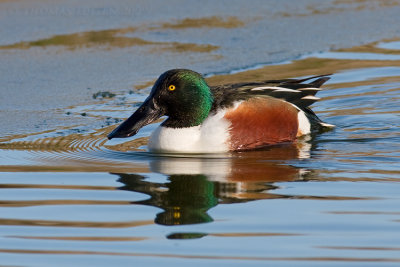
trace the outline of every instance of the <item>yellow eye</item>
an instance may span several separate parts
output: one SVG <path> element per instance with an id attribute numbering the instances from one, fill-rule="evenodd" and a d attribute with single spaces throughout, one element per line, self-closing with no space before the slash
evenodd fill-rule
<path id="1" fill-rule="evenodd" d="M 171 85 L 173 84 L 169 85 L 168 90 L 173 91 L 176 89 L 175 85 Z"/>

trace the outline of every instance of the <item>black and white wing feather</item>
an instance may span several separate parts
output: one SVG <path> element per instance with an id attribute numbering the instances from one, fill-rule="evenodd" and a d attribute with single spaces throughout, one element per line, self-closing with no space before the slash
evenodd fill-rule
<path id="1" fill-rule="evenodd" d="M 220 108 L 229 107 L 238 101 L 245 100 L 254 97 L 272 97 L 284 100 L 294 105 L 301 110 L 304 111 L 311 122 L 317 124 L 321 127 L 333 127 L 333 126 L 322 122 L 317 116 L 309 107 L 311 105 L 320 99 L 315 95 L 321 90 L 320 87 L 329 79 L 328 75 L 318 75 L 302 79 L 267 80 L 262 82 L 228 84 L 212 87 L 211 88 L 214 98 L 214 104 L 213 109 L 216 110 Z M 311 82 L 307 82 L 310 80 L 315 80 Z"/>

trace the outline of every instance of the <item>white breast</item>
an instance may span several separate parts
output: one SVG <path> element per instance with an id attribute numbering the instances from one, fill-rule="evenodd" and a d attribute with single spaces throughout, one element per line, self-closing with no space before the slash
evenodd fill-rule
<path id="1" fill-rule="evenodd" d="M 224 118 L 225 111 L 221 111 L 214 115 L 208 117 L 201 125 L 187 128 L 171 128 L 160 126 L 151 134 L 148 145 L 148 149 L 153 152 L 157 152 L 192 153 L 220 153 L 229 151 L 229 146 L 228 146 L 230 122 Z"/>

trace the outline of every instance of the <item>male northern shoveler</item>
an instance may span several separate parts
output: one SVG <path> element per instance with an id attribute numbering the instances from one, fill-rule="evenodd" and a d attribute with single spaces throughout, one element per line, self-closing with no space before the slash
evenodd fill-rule
<path id="1" fill-rule="evenodd" d="M 257 82 L 230 84 L 210 87 L 199 73 L 186 69 L 172 69 L 162 74 L 155 83 L 148 97 L 140 107 L 131 116 L 108 135 L 109 139 L 120 137 L 127 137 L 135 135 L 139 129 L 164 115 L 168 117 L 152 134 L 149 140 L 148 147 L 150 151 L 161 152 L 194 153 L 212 153 L 253 149 L 284 142 L 293 142 L 298 137 L 333 125 L 323 123 L 309 107 L 313 103 L 319 99 L 314 95 L 319 91 L 319 87 L 330 78 L 325 75 L 315 76 L 303 79 L 270 80 L 262 82 Z M 312 78 L 314 82 L 304 83 Z"/>

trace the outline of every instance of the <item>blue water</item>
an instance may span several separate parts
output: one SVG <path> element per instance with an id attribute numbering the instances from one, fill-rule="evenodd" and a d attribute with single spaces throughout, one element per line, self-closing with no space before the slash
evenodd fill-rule
<path id="1" fill-rule="evenodd" d="M 200 42 L 199 32 L 210 38 L 210 43 L 221 46 L 218 50 L 186 57 L 189 52 L 155 52 L 148 47 L 108 48 L 95 46 L 87 48 L 31 47 L 27 49 L 1 47 L 0 56 L 12 65 L 0 64 L 9 74 L 0 79 L 4 85 L 2 93 L 11 97 L 0 99 L 2 120 L 0 132 L 0 266 L 174 266 L 178 265 L 265 266 L 399 266 L 400 262 L 400 97 L 400 66 L 398 62 L 399 41 L 382 41 L 368 49 L 363 48 L 326 52 L 330 39 L 316 40 L 315 47 L 304 45 L 311 42 L 307 35 L 296 44 L 287 42 L 291 34 L 278 31 L 287 28 L 301 36 L 295 25 L 302 29 L 326 19 L 313 36 L 321 36 L 324 29 L 341 25 L 330 25 L 330 21 L 350 13 L 354 15 L 354 23 L 341 40 L 343 47 L 358 27 L 364 16 L 371 15 L 370 32 L 362 36 L 366 40 L 383 35 L 376 16 L 387 10 L 394 12 L 398 8 L 359 2 L 339 3 L 345 10 L 333 8 L 331 1 L 318 5 L 316 1 L 299 1 L 292 5 L 272 0 L 270 5 L 256 9 L 257 14 L 269 9 L 271 17 L 256 19 L 249 15 L 250 5 L 237 5 L 228 8 L 219 3 L 214 10 L 205 4 L 206 17 L 220 14 L 223 18 L 242 6 L 244 26 L 236 28 L 202 27 L 193 29 L 149 28 L 152 22 L 158 27 L 165 22 L 174 23 L 185 16 L 181 14 L 174 21 L 167 13 L 151 19 L 147 15 L 152 9 L 142 3 L 143 14 L 135 19 L 122 16 L 117 20 L 96 15 L 92 25 L 77 25 L 88 20 L 79 14 L 74 25 L 54 24 L 35 38 L 34 31 L 23 31 L 19 37 L 11 33 L 1 41 L 2 46 L 25 40 L 35 40 L 59 34 L 101 30 L 100 21 L 112 28 L 125 28 L 137 20 L 146 28 L 137 35 L 155 41 L 180 39 L 176 42 Z M 244 81 L 288 73 L 290 77 L 327 73 L 334 73 L 318 95 L 322 99 L 313 105 L 313 109 L 325 122 L 336 125 L 334 130 L 301 139 L 296 143 L 274 146 L 258 151 L 211 155 L 159 155 L 146 152 L 147 138 L 158 124 L 147 125 L 133 138 L 108 141 L 105 135 L 136 108 L 149 92 L 156 71 L 169 65 L 174 58 L 190 67 L 197 67 L 212 80 L 219 73 L 229 74 L 224 81 L 240 78 Z M 241 48 L 237 43 L 244 32 L 257 33 L 274 18 L 285 24 L 279 24 L 277 37 L 268 49 L 259 43 L 246 40 L 245 45 L 254 44 L 255 50 Z M 51 13 L 35 23 L 38 2 L 25 5 L 29 14 L 30 28 L 55 19 Z M 123 69 L 136 64 L 125 55 L 128 50 L 141 64 L 147 62 L 143 70 L 134 72 L 130 78 Z M 106 90 L 117 94 L 111 98 L 92 99 L 93 93 Z M 289 52 L 277 53 L 281 41 Z M 41 68 L 28 72 L 36 59 Z M 92 63 L 82 72 L 82 63 L 87 59 Z M 16 97 L 15 90 L 27 93 L 24 98 Z M 21 22 L 21 9 L 13 10 Z M 99 59 L 109 62 L 110 66 L 99 64 Z M 16 2 L 6 2 L 0 5 L 15 6 Z M 266 36 L 253 35 L 266 43 Z M 263 56 L 264 48 L 273 57 Z M 63 8 L 75 7 L 63 2 Z M 395 19 L 388 14 L 385 20 Z M 68 16 L 59 19 L 70 21 Z M 132 84 L 143 89 L 135 90 Z M 295 46 L 300 50 L 289 50 Z"/>
<path id="2" fill-rule="evenodd" d="M 323 98 L 314 108 L 326 121 L 337 125 L 335 130 L 316 136 L 310 140 L 301 140 L 296 144 L 271 147 L 262 151 L 243 152 L 226 155 L 161 156 L 144 152 L 124 151 L 125 147 L 115 147 L 105 142 L 105 132 L 77 134 L 69 141 L 67 137 L 38 136 L 29 140 L 19 138 L 4 143 L 3 158 L 19 158 L 19 162 L 4 165 L 2 169 L 15 171 L 0 173 L 1 192 L 0 249 L 2 265 L 35 266 L 87 266 L 179 264 L 203 265 L 208 264 L 236 265 L 311 266 L 329 265 L 336 266 L 397 266 L 400 260 L 398 256 L 400 232 L 399 181 L 400 138 L 398 134 L 398 99 L 399 82 L 387 81 L 397 70 L 393 67 L 341 70 L 320 94 Z M 152 125 L 141 135 L 146 136 L 156 125 Z"/>

